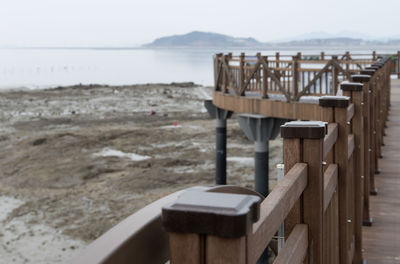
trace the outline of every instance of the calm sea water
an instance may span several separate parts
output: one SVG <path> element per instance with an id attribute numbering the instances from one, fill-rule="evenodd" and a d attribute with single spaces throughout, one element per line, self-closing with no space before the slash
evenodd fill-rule
<path id="1" fill-rule="evenodd" d="M 191 81 L 203 85 L 213 85 L 213 69 L 212 58 L 215 53 L 229 51 L 213 50 L 191 50 L 187 49 L 171 50 L 129 49 L 124 50 L 110 49 L 0 49 L 0 89 L 27 88 L 31 89 L 52 87 L 64 85 L 83 84 L 98 84 L 121 85 L 144 83 L 163 83 Z M 279 51 L 283 54 L 294 54 L 300 50 L 305 54 L 317 54 L 323 49 L 313 50 L 305 50 L 292 49 Z M 263 50 L 263 55 L 274 54 L 275 50 Z M 371 52 L 372 49 L 367 48 L 356 52 Z M 246 54 L 256 54 L 257 51 L 246 50 Z M 328 52 L 342 52 L 345 50 L 328 50 L 324 49 Z M 241 50 L 236 50 L 233 54 L 239 54 Z"/>

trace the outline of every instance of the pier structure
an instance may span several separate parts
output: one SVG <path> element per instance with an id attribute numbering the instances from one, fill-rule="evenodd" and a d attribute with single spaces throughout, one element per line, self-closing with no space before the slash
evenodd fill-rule
<path id="1" fill-rule="evenodd" d="M 212 102 L 216 108 L 237 113 L 290 120 L 279 128 L 283 140 L 284 176 L 266 197 L 252 190 L 234 186 L 200 187 L 184 190 L 165 197 L 147 206 L 117 225 L 91 244 L 73 263 L 125 263 L 129 261 L 140 263 L 204 263 L 256 263 L 267 247 L 276 237 L 277 230 L 284 224 L 284 244 L 279 250 L 275 250 L 273 263 L 338 263 L 342 264 L 381 263 L 400 263 L 400 242 L 398 235 L 400 228 L 399 198 L 400 178 L 398 173 L 400 164 L 400 142 L 396 139 L 400 125 L 400 81 L 390 77 L 398 69 L 400 53 L 390 56 L 384 56 L 374 52 L 370 58 L 359 58 L 347 52 L 344 56 L 321 53 L 319 58 L 307 58 L 299 53 L 286 61 L 277 53 L 274 60 L 260 54 L 254 56 L 217 54 L 214 59 L 215 86 Z"/>

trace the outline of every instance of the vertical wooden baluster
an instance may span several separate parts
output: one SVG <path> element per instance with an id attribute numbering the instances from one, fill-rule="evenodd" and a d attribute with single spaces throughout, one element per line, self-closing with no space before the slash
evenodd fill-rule
<path id="1" fill-rule="evenodd" d="M 268 98 L 268 78 L 269 80 L 268 75 L 268 58 L 269 57 L 265 56 L 263 57 L 262 57 L 265 63 L 262 65 L 263 69 L 263 93 L 262 98 Z"/>
<path id="2" fill-rule="evenodd" d="M 324 188 L 322 163 L 323 161 L 323 147 L 324 137 L 326 132 L 325 127 L 325 123 L 321 122 L 306 122 L 297 122 L 293 126 L 290 122 L 281 127 L 281 135 L 284 139 L 284 149 L 285 171 L 289 169 L 285 166 L 295 163 L 299 159 L 308 164 L 308 184 L 303 194 L 302 203 L 300 207 L 300 215 L 294 215 L 298 218 L 291 219 L 288 217 L 285 223 L 291 220 L 299 221 L 303 220 L 305 224 L 308 224 L 309 230 L 309 255 L 304 263 L 323 263 L 323 209 L 323 192 Z M 289 216 L 292 216 L 293 209 Z"/>
<path id="3" fill-rule="evenodd" d="M 370 226 L 372 225 L 372 218 L 370 217 L 369 206 L 370 183 L 371 167 L 371 153 L 370 149 L 371 139 L 370 141 L 371 133 L 371 124 L 370 109 L 369 105 L 371 104 L 369 88 L 369 78 L 364 75 L 352 75 L 352 81 L 357 82 L 361 82 L 363 85 L 363 108 L 362 106 L 363 114 L 363 125 L 364 147 L 364 192 L 363 221 L 363 225 Z"/>
<path id="4" fill-rule="evenodd" d="M 354 161 L 355 166 L 354 171 L 355 176 L 354 179 L 355 209 L 354 225 L 355 241 L 354 264 L 363 264 L 362 251 L 362 228 L 363 206 L 364 184 L 364 144 L 363 121 L 363 107 L 362 103 L 363 99 L 363 85 L 359 83 L 346 83 L 341 85 L 341 89 L 343 90 L 343 94 L 350 97 L 355 109 L 354 115 L 352 121 L 352 131 L 355 138 Z"/>
<path id="5" fill-rule="evenodd" d="M 349 65 L 350 59 L 350 52 L 348 51 L 347 50 L 345 55 L 346 61 L 346 72 L 349 73 L 350 73 L 350 63 Z"/>
<path id="6" fill-rule="evenodd" d="M 257 71 L 256 74 L 256 85 L 255 89 L 258 90 L 262 90 L 261 83 L 261 66 L 259 66 Z M 256 58 L 257 56 L 257 64 L 261 63 L 261 53 L 257 53 Z"/>
<path id="7" fill-rule="evenodd" d="M 397 54 L 397 71 L 398 79 L 400 79 L 400 51 L 398 51 Z"/>
<path id="8" fill-rule="evenodd" d="M 351 176 L 348 165 L 348 156 L 343 154 L 348 152 L 348 141 L 349 129 L 347 123 L 347 108 L 349 104 L 349 98 L 345 97 L 338 96 L 334 97 L 322 97 L 319 102 L 319 105 L 323 107 L 334 107 L 334 122 L 338 124 L 338 138 L 334 147 L 334 151 L 335 155 L 334 159 L 339 168 L 338 181 L 339 203 L 339 228 L 340 264 L 350 264 L 349 261 L 351 241 L 350 229 L 349 221 L 352 221 L 349 214 L 351 206 L 351 203 L 355 200 L 350 200 L 350 196 Z"/>
<path id="9" fill-rule="evenodd" d="M 244 90 L 245 78 L 245 53 L 241 53 L 240 57 L 239 68 L 239 88 L 238 86 L 239 91 L 242 91 L 240 95 L 243 96 L 245 92 Z"/>
<path id="10" fill-rule="evenodd" d="M 292 58 L 292 74 L 293 90 L 294 96 L 297 96 L 298 92 L 298 61 L 298 57 L 294 56 Z"/>

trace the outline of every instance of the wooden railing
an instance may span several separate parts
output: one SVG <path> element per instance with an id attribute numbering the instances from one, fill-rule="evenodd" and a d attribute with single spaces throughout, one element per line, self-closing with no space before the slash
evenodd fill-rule
<path id="1" fill-rule="evenodd" d="M 274 259 L 274 263 L 338 263 L 343 264 L 362 263 L 362 225 L 372 225 L 369 213 L 369 194 L 375 194 L 374 179 L 383 138 L 385 124 L 390 102 L 390 74 L 392 65 L 389 58 L 384 58 L 362 70 L 360 74 L 350 76 L 352 82 L 342 82 L 339 86 L 344 96 L 322 96 L 317 104 L 281 103 L 279 113 L 271 108 L 248 108 L 270 116 L 276 115 L 280 118 L 293 118 L 292 106 L 297 105 L 296 119 L 317 121 L 291 121 L 281 127 L 281 135 L 284 140 L 283 150 L 285 175 L 265 199 L 253 191 L 243 188 L 228 186 L 210 190 L 192 190 L 164 198 L 143 209 L 112 229 L 93 243 L 72 263 L 124 263 L 132 261 L 139 263 L 164 263 L 169 260 L 173 263 L 256 263 L 274 237 L 277 230 L 284 223 L 285 243 Z M 230 102 L 228 106 L 257 102 L 250 98 L 245 102 L 240 97 L 232 96 L 240 100 L 237 104 Z M 257 98 L 270 104 L 273 100 Z"/>
<path id="2" fill-rule="evenodd" d="M 259 96 L 263 98 L 277 94 L 283 95 L 286 101 L 298 101 L 301 96 L 310 95 L 314 96 L 331 95 L 335 95 L 338 90 L 338 85 L 341 81 L 350 80 L 350 75 L 358 72 L 376 61 L 377 57 L 375 52 L 369 58 L 365 55 L 357 54 L 350 55 L 347 51 L 346 54 L 340 56 L 336 55 L 309 55 L 303 58 L 300 53 L 290 58 L 282 59 L 282 55 L 276 54 L 274 58 L 263 56 L 259 53 L 254 56 L 247 56 L 243 53 L 239 56 L 217 54 L 214 59 L 215 90 L 242 96 L 246 95 L 251 96 Z M 398 68 L 400 52 L 393 58 L 398 58 L 392 62 L 398 65 L 392 68 L 399 73 Z"/>

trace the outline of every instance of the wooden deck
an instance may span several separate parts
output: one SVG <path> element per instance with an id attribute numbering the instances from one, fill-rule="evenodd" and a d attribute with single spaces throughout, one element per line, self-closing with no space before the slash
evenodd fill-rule
<path id="1" fill-rule="evenodd" d="M 391 85 L 391 105 L 389 119 L 387 123 L 386 136 L 384 139 L 385 145 L 382 150 L 383 158 L 379 162 L 381 173 L 375 176 L 375 183 L 378 190 L 378 196 L 370 196 L 370 208 L 373 219 L 373 223 L 372 227 L 363 227 L 363 240 L 364 256 L 368 263 L 379 264 L 396 264 L 400 263 L 400 80 L 392 80 Z"/>

